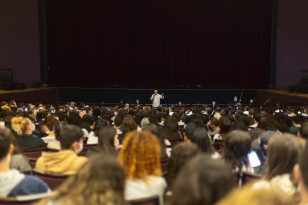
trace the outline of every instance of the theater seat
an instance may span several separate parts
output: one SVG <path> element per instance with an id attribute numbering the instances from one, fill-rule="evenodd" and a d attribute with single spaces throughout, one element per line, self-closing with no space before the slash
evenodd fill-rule
<path id="1" fill-rule="evenodd" d="M 134 200 L 132 200 L 128 201 L 128 205 L 160 205 L 159 201 L 159 197 L 157 196 L 151 196 L 153 197 L 148 197 L 140 199 Z"/>
<path id="2" fill-rule="evenodd" d="M 0 205 L 30 205 L 37 202 L 42 199 L 47 197 L 50 196 L 50 193 L 45 193 L 41 194 L 38 194 L 25 196 L 9 197 L 0 197 Z"/>
<path id="3" fill-rule="evenodd" d="M 46 183 L 47 183 L 51 190 L 55 190 L 58 187 L 65 181 L 67 180 L 70 175 L 55 174 L 47 173 L 34 169 L 32 170 L 34 175 L 38 177 Z"/>

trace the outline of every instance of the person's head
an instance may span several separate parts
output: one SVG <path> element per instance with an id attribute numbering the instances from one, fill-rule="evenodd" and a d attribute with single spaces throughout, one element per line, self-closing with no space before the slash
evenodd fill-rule
<path id="1" fill-rule="evenodd" d="M 300 125 L 302 120 L 302 116 L 301 115 L 297 115 L 292 118 L 293 120 L 293 125 L 296 126 Z"/>
<path id="2" fill-rule="evenodd" d="M 295 181 L 299 184 L 300 190 L 302 193 L 303 194 L 307 194 L 308 192 L 308 145 L 307 143 L 301 154 L 299 161 L 299 163 L 295 165 L 293 170 L 294 176 Z M 306 202 L 307 204 L 307 201 Z"/>
<path id="3" fill-rule="evenodd" d="M 61 148 L 62 150 L 66 150 L 70 149 L 78 153 L 81 151 L 82 151 L 83 145 L 83 133 L 81 129 L 77 126 L 73 125 L 65 125 L 61 127 L 60 134 L 60 140 Z"/>
<path id="4" fill-rule="evenodd" d="M 158 94 L 158 90 L 155 89 L 154 92 L 154 94 Z"/>
<path id="5" fill-rule="evenodd" d="M 18 135 L 32 134 L 32 133 L 34 129 L 34 125 L 30 119 L 29 118 L 19 117 L 13 117 L 11 120 L 11 126 L 13 131 Z"/>
<path id="6" fill-rule="evenodd" d="M 291 199 L 287 197 L 281 197 L 281 193 L 280 193 L 271 186 L 266 187 L 258 188 L 251 186 L 246 186 L 240 189 L 236 189 L 229 194 L 227 196 L 217 203 L 217 205 L 247 205 L 245 204 L 254 205 L 288 205 L 293 204 Z"/>
<path id="7" fill-rule="evenodd" d="M 168 205 L 185 205 L 189 204 L 198 205 L 210 205 L 214 204 L 224 197 L 233 187 L 233 179 L 231 169 L 224 162 L 210 158 L 209 156 L 203 155 L 198 155 L 192 159 L 192 160 L 185 164 L 175 181 L 172 187 L 172 196 L 169 201 Z"/>
<path id="8" fill-rule="evenodd" d="M 125 173 L 128 178 L 135 179 L 145 179 L 149 175 L 157 176 L 161 176 L 160 153 L 161 151 L 159 139 L 149 131 L 143 131 L 139 132 L 135 131 L 136 132 L 130 132 L 125 138 L 123 143 L 123 147 L 119 154 L 118 159 L 124 168 Z"/>
<path id="9" fill-rule="evenodd" d="M 12 134 L 10 130 L 8 128 L 0 126 L 0 162 L 1 162 L 8 157 L 9 154 L 12 155 L 14 150 L 14 146 L 12 144 Z"/>
<path id="10" fill-rule="evenodd" d="M 141 124 L 141 128 L 142 128 L 147 125 L 150 124 L 149 120 L 147 118 L 143 118 L 141 121 L 140 126 Z"/>
<path id="11" fill-rule="evenodd" d="M 99 130 L 103 127 L 109 126 L 108 125 L 108 121 L 105 119 L 99 119 L 95 124 L 93 128 L 93 130 L 96 136 L 100 135 L 99 134 Z"/>
<path id="12" fill-rule="evenodd" d="M 126 115 L 123 120 L 122 126 L 123 130 L 123 133 L 126 134 L 129 132 L 136 130 L 137 130 L 137 125 L 135 121 L 133 116 L 129 115 Z"/>
<path id="13" fill-rule="evenodd" d="M 171 154 L 171 156 L 168 162 L 168 184 L 170 187 L 177 176 L 179 172 L 184 165 L 186 163 L 199 153 L 201 153 L 200 150 L 197 145 L 196 145 L 192 143 L 187 143 L 183 142 L 185 143 L 180 143 L 173 147 Z"/>
<path id="14" fill-rule="evenodd" d="M 223 117 L 220 118 L 219 121 L 220 134 L 225 134 L 229 132 L 231 124 L 231 122 L 228 117 L 223 116 Z"/>
<path id="15" fill-rule="evenodd" d="M 178 130 L 178 120 L 176 118 L 172 117 L 168 117 L 164 124 L 164 129 L 167 129 L 171 132 L 177 132 Z"/>
<path id="16" fill-rule="evenodd" d="M 250 135 L 246 132 L 238 130 L 236 130 L 229 133 L 228 133 L 225 139 L 224 154 L 224 159 L 231 164 L 233 169 L 237 168 L 241 169 L 243 165 L 244 166 L 248 166 L 248 160 L 247 156 L 251 149 L 251 139 Z"/>
<path id="17" fill-rule="evenodd" d="M 277 121 L 271 116 L 264 116 L 263 118 L 262 116 L 260 123 L 258 125 L 260 128 L 266 131 L 276 131 L 277 129 Z"/>
<path id="18" fill-rule="evenodd" d="M 308 138 L 308 123 L 304 123 L 299 130 L 298 135 L 300 136 L 301 142 L 305 145 Z"/>
<path id="19" fill-rule="evenodd" d="M 183 134 L 184 136 L 184 140 L 187 142 L 191 141 L 191 138 L 192 134 L 194 131 L 198 126 L 194 123 L 190 123 L 185 126 L 185 130 Z"/>
<path id="20" fill-rule="evenodd" d="M 159 136 L 159 128 L 154 124 L 146 124 L 148 125 L 144 125 L 142 128 L 143 132 L 144 131 L 148 130 L 149 131 L 153 134 L 157 136 Z"/>
<path id="21" fill-rule="evenodd" d="M 116 127 L 120 127 L 122 125 L 123 119 L 124 118 L 123 115 L 119 114 L 115 117 L 114 124 Z"/>
<path id="22" fill-rule="evenodd" d="M 115 138 L 117 134 L 116 130 L 112 127 L 103 127 L 99 130 L 98 135 L 98 147 L 102 150 L 109 153 L 114 154 L 115 154 Z"/>
<path id="23" fill-rule="evenodd" d="M 59 123 L 59 122 L 55 117 L 54 115 L 47 115 L 46 120 L 46 125 L 50 131 L 53 131 L 55 129 L 55 125 Z"/>
<path id="24" fill-rule="evenodd" d="M 197 127 L 192 134 L 191 138 L 191 142 L 196 144 L 202 152 L 210 154 L 213 154 L 214 152 L 214 148 L 211 142 L 207 131 L 206 128 L 205 128 Z"/>
<path id="25" fill-rule="evenodd" d="M 213 117 L 209 120 L 209 125 L 210 125 L 212 129 L 214 129 L 218 127 L 219 127 L 219 120 L 217 118 Z"/>
<path id="26" fill-rule="evenodd" d="M 115 158 L 108 155 L 101 156 L 100 154 L 96 154 L 86 163 L 81 167 L 77 174 L 72 176 L 58 188 L 54 195 L 40 202 L 39 204 L 47 204 L 48 201 L 55 202 L 62 204 L 70 205 L 79 204 L 86 204 L 97 205 L 104 204 L 121 205 L 125 204 L 124 193 L 125 179 L 125 175 L 120 165 Z"/>
<path id="27" fill-rule="evenodd" d="M 266 178 L 269 180 L 279 175 L 286 174 L 292 174 L 293 168 L 295 164 L 299 162 L 300 153 L 302 148 L 300 143 L 298 139 L 297 139 L 295 135 L 285 133 L 281 135 L 277 134 L 270 139 L 268 144 L 266 166 L 267 167 L 267 171 Z"/>

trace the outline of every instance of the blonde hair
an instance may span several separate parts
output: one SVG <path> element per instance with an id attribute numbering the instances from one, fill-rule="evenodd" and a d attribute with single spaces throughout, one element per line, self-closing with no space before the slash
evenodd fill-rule
<path id="1" fill-rule="evenodd" d="M 73 175 L 57 189 L 51 197 L 42 200 L 36 205 L 46 205 L 49 201 L 52 204 L 58 204 L 73 205 L 78 204 L 83 205 L 87 204 L 94 205 L 99 205 L 103 204 L 107 205 L 121 205 L 125 204 L 124 193 L 125 179 L 125 175 L 121 165 L 117 162 L 116 158 L 106 155 L 103 156 L 99 154 L 95 154 L 97 155 L 92 156 L 88 162 L 82 166 L 76 175 Z"/>
<path id="2" fill-rule="evenodd" d="M 161 150 L 159 141 L 157 137 L 148 131 L 144 131 L 138 132 L 134 131 L 129 133 L 125 138 L 123 143 L 123 147 L 120 152 L 118 158 L 119 162 L 124 167 L 124 171 L 127 177 L 133 179 L 146 179 L 147 175 L 158 176 L 162 176 L 160 160 L 160 154 Z"/>
<path id="3" fill-rule="evenodd" d="M 241 189 L 238 189 L 232 192 L 226 197 L 224 199 L 217 203 L 217 205 L 248 205 L 246 204 L 253 205 L 288 205 L 292 204 L 292 198 L 286 197 L 281 197 L 281 194 L 280 194 L 272 188 L 268 187 L 256 188 L 252 186 L 247 186 Z"/>
<path id="4" fill-rule="evenodd" d="M 19 135 L 20 135 L 24 134 L 27 129 L 27 127 L 30 123 L 29 122 L 30 120 L 26 118 L 22 117 L 13 117 L 11 120 L 11 124 L 12 130 L 18 134 Z"/>

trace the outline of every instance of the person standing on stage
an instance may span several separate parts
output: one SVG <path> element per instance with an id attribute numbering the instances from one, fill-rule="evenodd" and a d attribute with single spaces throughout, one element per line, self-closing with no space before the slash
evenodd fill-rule
<path id="1" fill-rule="evenodd" d="M 160 107 L 160 100 L 163 99 L 164 99 L 164 94 L 160 95 L 159 93 L 158 95 L 158 90 L 154 90 L 154 95 L 153 93 L 150 99 L 152 102 L 152 107 L 155 108 Z"/>

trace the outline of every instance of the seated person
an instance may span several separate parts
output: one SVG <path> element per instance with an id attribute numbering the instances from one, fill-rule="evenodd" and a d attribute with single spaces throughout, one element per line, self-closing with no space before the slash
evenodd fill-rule
<path id="1" fill-rule="evenodd" d="M 132 200 L 144 198 L 158 195 L 160 199 L 160 204 L 163 204 L 163 196 L 167 186 L 166 182 L 162 175 L 160 160 L 160 152 L 161 152 L 159 139 L 149 131 L 143 131 L 139 132 L 136 131 L 128 133 L 123 142 L 123 147 L 120 152 L 118 158 L 119 162 L 123 167 L 126 175 L 125 192 L 125 200 Z"/>
<path id="2" fill-rule="evenodd" d="M 0 126 L 0 197 L 7 197 L 14 196 L 29 195 L 43 193 L 50 191 L 48 185 L 36 177 L 25 175 L 14 169 L 10 169 L 10 163 L 12 155 L 14 151 L 14 147 L 11 140 L 11 136 L 12 134 L 9 129 Z"/>
<path id="3" fill-rule="evenodd" d="M 35 169 L 48 173 L 66 174 L 68 175 L 75 174 L 83 164 L 87 161 L 87 157 L 78 156 L 77 154 L 82 151 L 83 147 L 83 137 L 82 139 L 83 134 L 82 130 L 78 127 L 74 125 L 66 125 L 61 128 L 60 133 L 60 138 L 61 150 L 58 152 L 43 152 L 41 157 L 37 161 Z"/>
<path id="4" fill-rule="evenodd" d="M 19 117 L 13 117 L 11 121 L 12 130 L 16 133 L 16 138 L 19 145 L 22 150 L 27 149 L 41 148 L 45 148 L 47 146 L 46 145 L 43 140 L 33 135 L 33 131 L 35 127 L 35 126 L 29 118 Z"/>

